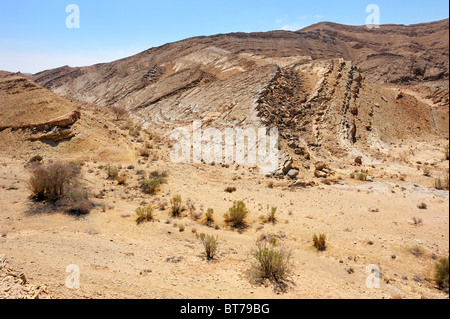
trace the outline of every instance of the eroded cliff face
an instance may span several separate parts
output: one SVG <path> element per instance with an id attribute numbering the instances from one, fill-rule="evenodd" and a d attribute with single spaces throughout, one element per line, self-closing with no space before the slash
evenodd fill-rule
<path id="1" fill-rule="evenodd" d="M 300 161 L 321 158 L 353 158 L 357 155 L 375 163 L 390 151 L 390 144 L 420 137 L 448 135 L 448 20 L 433 23 L 410 26 L 383 26 L 379 29 L 368 30 L 364 27 L 353 27 L 324 23 L 295 32 L 240 33 L 193 38 L 151 49 L 129 58 L 110 63 L 80 68 L 65 67 L 36 74 L 33 78 L 40 84 L 58 94 L 105 106 L 124 106 L 136 121 L 166 135 L 176 127 L 191 125 L 194 120 L 201 120 L 204 127 L 277 127 L 281 132 L 283 150 Z"/>

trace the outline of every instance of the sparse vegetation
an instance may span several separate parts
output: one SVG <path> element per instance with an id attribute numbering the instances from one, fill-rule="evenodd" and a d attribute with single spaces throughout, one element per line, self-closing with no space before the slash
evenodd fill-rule
<path id="1" fill-rule="evenodd" d="M 260 219 L 261 219 L 263 223 L 271 223 L 275 224 L 277 221 L 276 212 L 277 214 L 277 207 L 274 207 L 274 206 L 270 208 L 269 204 L 267 207 L 267 212 L 266 216 L 261 216 Z"/>
<path id="2" fill-rule="evenodd" d="M 430 168 L 426 166 L 426 167 L 423 168 L 423 175 L 427 177 L 430 177 L 431 176 L 431 172 Z"/>
<path id="3" fill-rule="evenodd" d="M 256 277 L 260 279 L 267 279 L 279 283 L 283 282 L 287 278 L 290 273 L 291 269 L 291 252 L 283 248 L 278 248 L 273 244 L 268 243 L 264 241 L 257 242 L 255 251 L 253 252 L 253 256 L 257 262 L 255 266 L 254 264 L 254 269 L 256 273 Z"/>
<path id="4" fill-rule="evenodd" d="M 225 192 L 230 193 L 236 192 L 237 188 L 236 190 L 236 187 L 227 187 L 225 190 Z"/>
<path id="5" fill-rule="evenodd" d="M 212 209 L 208 209 L 205 215 L 205 224 L 208 226 L 212 225 L 213 223 L 214 225 L 214 210 Z"/>
<path id="6" fill-rule="evenodd" d="M 118 167 L 115 166 L 110 164 L 107 164 L 105 168 L 109 179 L 116 179 L 119 174 L 119 170 Z"/>
<path id="7" fill-rule="evenodd" d="M 88 193 L 82 188 L 79 180 L 80 174 L 80 169 L 73 166 L 67 163 L 58 162 L 42 165 L 34 164 L 32 168 L 32 175 L 29 181 L 29 186 L 33 198 L 39 201 L 50 201 L 60 207 L 64 207 L 69 213 L 80 215 L 89 213 L 93 206 L 88 197 Z"/>
<path id="8" fill-rule="evenodd" d="M 171 206 L 171 216 L 176 218 L 181 217 L 182 211 L 182 199 L 180 195 L 177 195 L 173 197 L 170 202 Z"/>
<path id="9" fill-rule="evenodd" d="M 244 202 L 240 201 L 236 202 L 234 202 L 232 207 L 230 208 L 228 213 L 224 215 L 224 218 L 226 223 L 231 225 L 236 228 L 245 228 L 246 226 L 246 217 L 247 217 L 249 213 L 246 207 Z"/>
<path id="10" fill-rule="evenodd" d="M 140 207 L 136 209 L 136 213 L 137 217 L 136 222 L 138 225 L 144 222 L 149 222 L 154 220 L 153 209 L 151 206 L 146 206 L 148 207 Z"/>
<path id="11" fill-rule="evenodd" d="M 444 149 L 444 154 L 445 158 L 447 161 L 450 160 L 449 147 L 449 145 L 446 145 Z"/>
<path id="12" fill-rule="evenodd" d="M 201 241 L 204 247 L 206 256 L 209 260 L 215 259 L 214 258 L 217 252 L 218 246 L 218 236 L 214 237 L 215 236 L 207 235 L 203 233 L 202 232 L 199 236 L 197 233 L 197 236 Z"/>
<path id="13" fill-rule="evenodd" d="M 52 163 L 45 165 L 33 165 L 32 169 L 32 175 L 29 181 L 29 186 L 34 198 L 38 200 L 48 200 L 55 201 L 62 198 L 69 189 L 78 183 L 78 178 L 81 172 L 66 163 L 58 162 L 56 163 Z"/>
<path id="14" fill-rule="evenodd" d="M 362 172 L 355 172 L 351 173 L 350 177 L 353 179 L 359 180 L 362 181 L 366 181 L 368 176 L 368 172 L 364 171 L 360 171 Z"/>
<path id="15" fill-rule="evenodd" d="M 118 182 L 118 185 L 127 185 L 127 176 L 123 175 L 118 175 L 115 180 Z"/>
<path id="16" fill-rule="evenodd" d="M 140 150 L 139 148 L 139 152 L 140 156 L 147 158 L 150 157 L 151 153 L 149 149 L 147 148 L 141 148 Z"/>
<path id="17" fill-rule="evenodd" d="M 111 111 L 116 118 L 117 122 L 118 121 L 124 118 L 128 113 L 128 111 L 123 107 L 117 106 L 113 106 L 112 108 L 111 106 Z"/>
<path id="18" fill-rule="evenodd" d="M 141 183 L 140 187 L 142 191 L 146 194 L 150 194 L 150 195 L 154 194 L 159 187 L 163 184 L 167 183 L 167 181 L 164 176 L 166 176 L 166 173 L 152 172 L 149 178 L 144 178 Z"/>
<path id="19" fill-rule="evenodd" d="M 324 251 L 327 249 L 327 245 L 326 244 L 327 238 L 325 234 L 321 234 L 318 236 L 315 234 L 313 237 L 313 244 L 315 248 L 319 251 Z"/>
<path id="20" fill-rule="evenodd" d="M 129 135 L 135 138 L 138 138 L 140 136 L 141 132 L 141 127 L 137 126 L 133 126 L 129 128 Z"/>
<path id="21" fill-rule="evenodd" d="M 422 204 L 418 205 L 418 208 L 422 210 L 424 210 L 428 209 L 428 205 L 425 203 L 420 203 Z"/>
<path id="22" fill-rule="evenodd" d="M 435 188 L 439 190 L 449 190 L 449 176 L 445 176 L 442 180 L 440 177 L 436 179 L 435 178 L 434 187 Z"/>
<path id="23" fill-rule="evenodd" d="M 414 217 L 413 216 L 412 221 L 414 226 L 421 226 L 423 223 L 422 219 Z"/>
<path id="24" fill-rule="evenodd" d="M 441 259 L 436 263 L 435 268 L 435 280 L 440 289 L 444 290 L 447 293 L 449 293 L 449 257 L 448 257 Z"/>
<path id="25" fill-rule="evenodd" d="M 425 253 L 423 248 L 419 246 L 415 245 L 417 246 L 413 246 L 407 250 L 416 257 L 418 258 L 422 257 Z"/>

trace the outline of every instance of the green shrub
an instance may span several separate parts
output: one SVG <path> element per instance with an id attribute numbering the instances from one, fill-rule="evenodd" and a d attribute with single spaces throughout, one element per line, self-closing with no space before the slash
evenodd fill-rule
<path id="1" fill-rule="evenodd" d="M 148 179 L 146 178 L 142 181 L 140 187 L 142 191 L 146 194 L 154 194 L 156 191 L 161 185 L 162 184 L 166 182 L 166 180 L 161 178 L 157 178 L 153 177 Z"/>
<path id="2" fill-rule="evenodd" d="M 164 171 L 152 171 L 149 176 L 151 178 L 157 178 L 164 182 L 165 183 L 168 173 Z"/>
<path id="3" fill-rule="evenodd" d="M 366 181 L 368 176 L 368 173 L 364 171 L 360 171 L 362 172 L 354 172 L 350 174 L 350 176 L 353 180 L 354 179 L 362 181 Z"/>
<path id="4" fill-rule="evenodd" d="M 215 256 L 217 252 L 218 246 L 218 239 L 217 235 L 216 237 L 202 233 L 203 234 L 197 235 L 198 237 L 201 241 L 204 247 L 206 256 L 209 260 L 214 259 Z"/>
<path id="5" fill-rule="evenodd" d="M 119 175 L 119 171 L 118 167 L 115 166 L 110 164 L 107 164 L 105 168 L 109 179 L 117 179 L 115 178 Z"/>
<path id="6" fill-rule="evenodd" d="M 435 280 L 440 289 L 445 290 L 448 294 L 449 290 L 449 257 L 447 257 L 440 260 L 439 261 L 435 266 L 436 267 L 435 274 Z"/>
<path id="7" fill-rule="evenodd" d="M 261 219 L 263 223 L 271 223 L 275 224 L 277 221 L 276 215 L 277 209 L 277 207 L 271 207 L 270 209 L 268 205 L 267 207 L 267 212 L 266 216 L 261 216 L 260 219 Z"/>
<path id="8" fill-rule="evenodd" d="M 313 244 L 315 248 L 319 251 L 324 251 L 327 249 L 326 242 L 327 238 L 325 234 L 321 234 L 318 236 L 315 234 L 313 237 Z"/>
<path id="9" fill-rule="evenodd" d="M 213 224 L 214 222 L 214 210 L 212 209 L 208 209 L 205 215 L 205 224 L 209 226 Z"/>
<path id="10" fill-rule="evenodd" d="M 244 228 L 246 225 L 246 220 L 245 220 L 249 213 L 245 206 L 244 202 L 240 201 L 238 202 L 234 202 L 232 207 L 230 208 L 228 213 L 224 215 L 225 222 L 232 225 L 233 227 L 238 228 Z"/>
<path id="11" fill-rule="evenodd" d="M 148 207 L 140 207 L 136 209 L 136 213 L 137 217 L 136 221 L 138 225 L 144 222 L 149 222 L 154 220 L 153 212 L 153 208 L 150 206 L 146 206 Z"/>
<path id="12" fill-rule="evenodd" d="M 255 269 L 257 278 L 264 279 L 268 279 L 272 281 L 279 282 L 284 281 L 289 274 L 291 270 L 291 262 L 290 264 L 291 253 L 282 248 L 277 249 L 274 244 L 269 244 L 265 241 L 257 242 L 256 249 L 253 253 L 253 257 L 255 258 L 257 262 L 253 269 Z"/>

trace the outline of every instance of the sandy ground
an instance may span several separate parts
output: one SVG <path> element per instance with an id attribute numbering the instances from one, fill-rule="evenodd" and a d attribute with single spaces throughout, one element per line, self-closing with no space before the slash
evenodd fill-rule
<path id="1" fill-rule="evenodd" d="M 25 158 L 2 158 L 0 166 L 0 255 L 4 256 L 11 268 L 26 275 L 30 283 L 46 286 L 46 291 L 51 298 L 268 298 L 298 298 L 305 299 L 328 298 L 449 298 L 446 294 L 436 288 L 433 279 L 435 259 L 449 255 L 449 213 L 448 192 L 431 189 L 432 179 L 424 177 L 413 165 L 417 158 L 410 159 L 410 164 L 383 164 L 372 169 L 374 176 L 385 176 L 370 183 L 355 181 L 348 177 L 350 167 L 341 173 L 341 183 L 332 187 L 316 181 L 319 186 L 302 189 L 288 189 L 288 181 L 268 179 L 244 167 L 230 167 L 172 164 L 161 156 L 159 160 L 124 160 L 121 172 L 128 176 L 128 187 L 108 180 L 100 162 L 87 161 L 83 169 L 83 179 L 93 195 L 106 193 L 102 199 L 92 197 L 96 207 L 89 215 L 77 218 L 60 212 L 26 213 L 33 205 L 27 187 L 29 172 L 24 168 Z M 253 258 L 251 254 L 257 240 L 264 235 L 278 238 L 278 244 L 292 250 L 292 271 L 286 291 L 282 292 L 270 283 L 256 284 L 251 282 Z M 160 203 L 168 202 L 175 194 L 180 194 L 185 205 L 190 198 L 197 214 L 213 207 L 218 229 L 208 227 L 188 216 L 178 219 L 170 218 L 168 210 L 159 210 Z M 249 229 L 239 232 L 224 225 L 223 216 L 235 200 L 243 200 L 250 210 Z M 138 187 L 138 170 L 150 172 L 158 169 L 169 172 L 168 183 L 154 196 L 144 195 Z M 219 236 L 219 251 L 216 260 L 206 261 L 202 245 L 193 232 L 210 234 Z M 136 225 L 135 209 L 145 204 L 155 207 L 157 222 Z M 370 274 L 367 270 L 368 265 L 376 265 L 381 270 L 382 276 L 379 288 L 368 288 L 366 281 Z M 80 289 L 69 289 L 65 279 L 73 273 L 65 271 L 69 265 L 76 265 L 80 271 Z M 265 213 L 267 205 L 278 207 L 278 224 L 263 224 L 259 217 Z M 323 232 L 328 238 L 327 250 L 319 253 L 312 246 L 312 236 Z M 432 170 L 448 171 L 448 161 L 437 161 Z M 418 245 L 425 251 L 422 257 L 416 257 L 408 250 Z M 238 190 L 230 195 L 224 191 L 229 185 Z M 413 217 L 423 220 L 421 224 L 414 226 Z M 420 210 L 417 205 L 427 203 L 428 209 Z M 275 182 L 272 189 L 266 185 L 271 180 Z M 126 169 L 132 162 L 135 169 Z"/>

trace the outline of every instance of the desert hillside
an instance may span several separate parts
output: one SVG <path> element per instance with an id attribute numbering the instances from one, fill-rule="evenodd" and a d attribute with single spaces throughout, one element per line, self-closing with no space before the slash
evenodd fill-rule
<path id="1" fill-rule="evenodd" d="M 410 26 L 386 25 L 377 30 L 326 23 L 318 24 L 296 32 L 238 33 L 192 38 L 158 47 L 119 61 L 77 68 L 67 66 L 29 76 L 0 71 L 0 298 L 255 298 L 259 299 L 382 298 L 448 298 L 448 287 L 435 281 L 435 264 L 449 255 L 448 152 L 449 137 L 448 36 L 449 20 Z M 256 165 L 189 163 L 175 164 L 171 158 L 173 128 L 192 128 L 194 121 L 201 121 L 202 129 L 277 128 L 279 132 L 279 168 L 269 174 L 261 174 Z M 76 172 L 68 197 L 91 202 L 87 209 L 67 209 L 67 204 L 33 195 L 32 177 L 37 170 L 61 161 Z M 283 280 L 257 279 L 255 252 L 258 243 L 272 244 L 274 249 L 289 253 L 289 270 Z M 233 228 L 226 214 L 241 200 L 249 211 L 243 223 Z M 217 237 L 218 249 L 214 258 L 208 258 L 199 236 L 203 233 Z M 66 280 L 74 264 L 80 272 L 80 288 L 67 287 Z M 374 289 L 366 284 L 373 264 L 380 270 L 380 286 Z M 326 247 L 313 247 L 313 235 L 326 235 Z M 151 206 L 153 218 L 143 219 L 136 213 Z"/>

